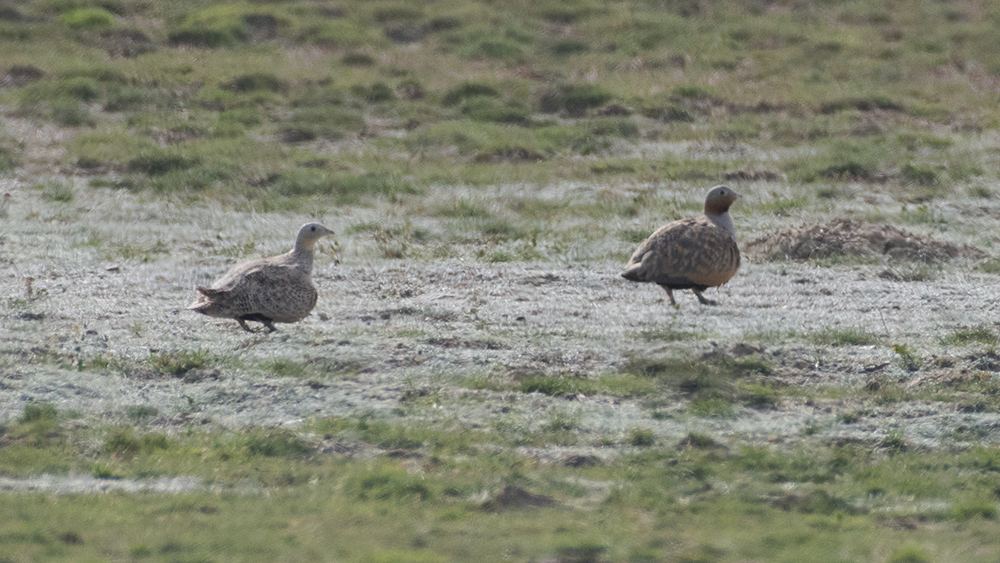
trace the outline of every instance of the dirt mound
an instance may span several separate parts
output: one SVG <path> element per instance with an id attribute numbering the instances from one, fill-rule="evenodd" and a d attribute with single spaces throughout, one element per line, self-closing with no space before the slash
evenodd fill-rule
<path id="1" fill-rule="evenodd" d="M 950 260 L 955 258 L 982 259 L 986 257 L 985 253 L 973 247 L 938 241 L 931 238 L 914 234 L 890 225 L 878 225 L 844 219 L 839 219 L 829 223 L 816 225 L 802 225 L 759 238 L 745 245 L 744 252 L 749 255 L 769 259 L 782 259 L 803 260 L 836 256 L 886 256 L 892 259 L 930 263 Z"/>
<path id="2" fill-rule="evenodd" d="M 545 507 L 555 506 L 555 502 L 553 498 L 548 496 L 532 493 L 519 487 L 508 484 L 504 486 L 503 490 L 496 496 L 482 503 L 482 508 L 487 511 L 492 512 L 502 512 L 508 510 L 515 509 Z"/>

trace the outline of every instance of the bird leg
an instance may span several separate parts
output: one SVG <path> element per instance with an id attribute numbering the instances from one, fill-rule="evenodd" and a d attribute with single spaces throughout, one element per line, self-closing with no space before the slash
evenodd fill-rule
<path id="1" fill-rule="evenodd" d="M 676 302 L 673 294 L 672 289 L 664 285 L 662 286 L 667 293 L 670 301 L 671 306 L 676 309 L 679 309 L 679 305 Z"/>
<path id="2" fill-rule="evenodd" d="M 692 290 L 698 299 L 701 304 L 706 305 L 717 305 L 717 302 L 713 300 L 705 298 L 702 294 L 702 292 L 696 290 Z"/>
<path id="3" fill-rule="evenodd" d="M 261 330 L 255 330 L 250 328 L 246 323 L 246 321 L 252 321 L 261 322 L 268 330 L 268 332 L 274 332 L 277 330 L 271 319 L 259 314 L 255 313 L 240 316 L 236 318 L 242 328 L 247 332 L 261 332 Z"/>

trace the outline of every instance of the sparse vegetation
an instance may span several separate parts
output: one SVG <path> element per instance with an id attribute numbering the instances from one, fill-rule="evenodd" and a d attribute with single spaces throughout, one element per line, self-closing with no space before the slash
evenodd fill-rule
<path id="1" fill-rule="evenodd" d="M 958 138 L 959 118 L 939 103 L 933 81 L 921 81 L 910 89 L 903 78 L 873 83 L 868 78 L 889 62 L 906 77 L 936 71 L 946 57 L 976 59 L 979 41 L 943 46 L 933 57 L 920 49 L 899 49 L 898 37 L 918 37 L 927 26 L 961 36 L 982 14 L 947 20 L 938 6 L 921 2 L 907 22 L 857 20 L 848 6 L 822 6 L 823 17 L 795 21 L 794 15 L 757 12 L 730 1 L 716 10 L 680 10 L 684 17 L 624 1 L 619 9 L 583 10 L 567 16 L 503 6 L 445 14 L 415 13 L 399 20 L 394 9 L 371 8 L 350 2 L 335 9 L 311 5 L 262 6 L 228 2 L 207 7 L 174 6 L 164 12 L 142 7 L 67 5 L 54 20 L 25 15 L 6 20 L 7 33 L 33 47 L 13 58 L 7 75 L 20 111 L 37 119 L 114 136 L 142 154 L 116 154 L 117 166 L 90 168 L 109 175 L 121 166 L 133 171 L 132 189 L 192 189 L 256 200 L 255 180 L 289 172 L 281 145 L 290 142 L 307 158 L 338 156 L 336 184 L 344 170 L 370 170 L 381 154 L 409 154 L 412 186 L 418 191 L 440 182 L 446 164 L 468 181 L 482 165 L 515 162 L 536 170 L 537 177 L 583 176 L 591 164 L 573 159 L 580 154 L 619 156 L 626 144 L 644 139 L 695 139 L 704 128 L 708 138 L 757 144 L 762 151 L 809 145 L 819 148 L 810 155 L 779 157 L 778 167 L 789 179 L 814 183 L 887 181 L 919 190 L 921 199 L 940 197 L 945 181 L 966 182 L 990 173 Z M 660 170 L 658 176 L 683 180 L 720 178 L 728 171 L 713 158 L 680 155 Z M 208 148 L 227 138 L 251 138 L 276 152 L 269 158 L 246 159 L 254 165 L 233 168 L 230 155 Z M 84 55 L 60 65 L 47 65 L 56 38 L 92 52 L 119 55 L 97 65 Z M 305 46 L 342 49 L 323 56 L 322 64 L 279 64 L 283 52 Z M 857 52 L 835 30 L 818 23 L 824 19 L 853 21 L 852 30 L 869 49 Z M 479 125 L 502 125 L 507 140 L 492 145 L 476 140 Z M 569 18 L 572 36 L 551 38 L 536 28 Z M 375 152 L 335 150 L 361 138 L 377 138 Z M 972 90 L 949 106 L 990 110 Z M 843 71 L 836 79 L 856 95 L 830 94 L 824 74 Z M 429 154 L 455 146 L 468 158 L 447 163 Z M 757 90 L 745 88 L 740 68 L 758 64 Z M 660 73 L 683 72 L 682 80 L 662 91 Z M 199 63 L 175 63 L 184 49 L 199 49 Z M 404 54 L 416 42 L 442 60 Z M 723 29 L 724 41 L 708 41 L 707 28 Z M 51 9 L 27 3 L 25 13 L 51 13 Z M 558 122 L 533 118 L 532 113 L 561 118 Z M 296 200 L 304 193 L 279 193 Z M 751 30 L 768 30 L 768 40 Z"/>
<path id="2" fill-rule="evenodd" d="M 823 331 L 812 333 L 807 336 L 808 340 L 818 345 L 829 346 L 857 346 L 872 345 L 878 343 L 879 338 L 867 330 L 859 328 L 835 328 L 827 327 Z"/>
<path id="3" fill-rule="evenodd" d="M 992 346 L 996 346 L 1000 338 L 994 330 L 987 326 L 978 326 L 965 329 L 959 329 L 946 336 L 941 339 L 942 344 L 961 345 L 976 343 L 986 344 Z"/>
<path id="4" fill-rule="evenodd" d="M 764 359 L 752 357 L 737 359 L 722 355 L 715 355 L 697 360 L 671 359 L 655 360 L 644 358 L 632 358 L 622 372 L 652 379 L 671 393 L 679 393 L 690 401 L 689 408 L 693 414 L 701 416 L 719 416 L 726 417 L 733 414 L 733 404 L 742 404 L 751 408 L 771 408 L 778 399 L 774 391 L 768 386 L 753 382 L 755 378 L 769 374 L 772 368 Z"/>
<path id="5" fill-rule="evenodd" d="M 203 368 L 211 364 L 212 359 L 208 350 L 198 350 L 196 351 L 188 351 L 166 352 L 153 355 L 149 357 L 148 362 L 151 367 L 157 371 L 166 375 L 181 376 L 194 369 Z"/>
<path id="6" fill-rule="evenodd" d="M 651 429 L 645 428 L 632 428 L 629 432 L 627 441 L 631 446 L 644 447 L 655 445 L 655 434 Z"/>
<path id="7" fill-rule="evenodd" d="M 419 561 L 752 561 L 934 561 L 957 554 L 969 562 L 996 560 L 999 364 L 991 288 L 1000 269 L 995 235 L 998 189 L 995 6 L 914 0 L 898 6 L 828 2 L 783 3 L 591 1 L 491 2 L 160 2 L 23 0 L 0 7 L 0 223 L 0 286 L 0 478 L 0 561 L 154 560 Z M 332 223 L 340 240 L 316 249 L 319 304 L 308 320 L 273 334 L 244 334 L 232 324 L 188 316 L 183 303 L 231 263 L 273 251 L 270 231 L 299 220 Z M 628 286 L 615 274 L 632 249 L 665 221 L 700 213 L 703 189 L 727 182 L 746 196 L 733 209 L 745 265 L 714 306 L 666 310 L 658 288 Z"/>
<path id="8" fill-rule="evenodd" d="M 898 356 L 902 366 L 909 371 L 916 371 L 922 363 L 922 360 L 915 350 L 910 346 L 906 344 L 893 345 L 893 349 Z"/>
<path id="9" fill-rule="evenodd" d="M 922 561 L 921 554 L 909 547 L 913 532 L 884 527 L 887 521 L 916 521 L 914 503 L 934 504 L 933 521 L 940 525 L 923 531 L 924 540 L 957 546 L 972 541 L 993 545 L 976 534 L 997 519 L 996 506 L 982 500 L 993 495 L 990 477 L 1000 456 L 995 449 L 975 448 L 957 454 L 907 450 L 900 435 L 886 437 L 887 454 L 850 444 L 819 446 L 783 453 L 752 445 L 728 452 L 705 434 L 689 434 L 675 447 L 657 448 L 648 429 L 632 428 L 628 441 L 642 449 L 624 460 L 625 474 L 618 465 L 553 466 L 522 473 L 520 455 L 494 455 L 469 446 L 490 441 L 487 434 L 462 429 L 418 431 L 419 440 L 391 443 L 432 446 L 435 460 L 418 474 L 406 470 L 407 460 L 426 456 L 366 461 L 320 454 L 305 440 L 284 432 L 196 433 L 172 441 L 150 433 L 140 437 L 123 428 L 111 429 L 96 460 L 71 448 L 66 462 L 84 464 L 99 479 L 119 481 L 138 475 L 172 475 L 179 470 L 211 477 L 217 486 L 245 483 L 248 459 L 255 459 L 253 479 L 267 487 L 268 494 L 220 494 L 198 489 L 178 495 L 69 495 L 54 503 L 39 503 L 31 493 L 6 496 L 4 505 L 37 521 L 59 521 L 55 514 L 85 510 L 90 517 L 29 536 L 14 533 L 21 525 L 8 519 L 4 524 L 6 554 L 57 546 L 76 557 L 110 549 L 143 554 L 150 544 L 182 546 L 189 554 L 210 556 L 216 548 L 235 554 L 295 554 L 305 550 L 335 548 L 360 560 L 371 556 L 373 537 L 381 549 L 405 550 L 407 560 L 443 560 L 455 552 L 491 554 L 502 545 L 515 545 L 529 558 L 588 551 L 627 561 L 636 550 L 631 535 L 641 530 L 649 556 L 663 557 L 677 550 L 676 545 L 659 541 L 683 532 L 685 553 L 711 553 L 714 560 L 736 561 L 763 549 L 816 554 L 832 543 L 868 559 L 865 536 L 878 531 L 881 546 L 893 552 L 893 561 Z M 372 444 L 395 432 L 416 433 L 362 418 L 320 421 L 316 428 L 347 443 L 363 435 Z M 303 511 L 351 534 L 337 536 L 310 535 L 289 546 L 273 528 Z M 510 535 L 523 524 L 554 534 L 576 502 L 602 508 L 575 512 L 573 538 L 554 544 L 537 535 Z M 548 499 L 549 507 L 517 508 L 500 490 L 492 476 L 506 472 L 507 489 Z M 26 471 L 64 448 L 51 442 L 20 450 L 34 456 Z M 499 521 L 473 493 L 484 491 L 509 515 Z M 236 528 L 208 529 L 199 519 L 225 515 Z M 627 514 L 660 508 L 668 512 L 645 523 L 629 518 Z M 151 523 L 164 512 L 182 515 L 157 526 L 168 535 L 149 533 Z M 583 473 L 592 483 L 614 481 L 612 489 L 590 489 L 574 476 Z M 477 542 L 455 541 L 467 525 L 478 529 Z M 433 515 L 440 534 L 423 535 L 420 525 Z M 673 519 L 677 498 L 687 498 L 684 520 Z M 425 538 L 412 556 L 410 540 L 398 541 L 399 534 Z M 70 432 L 70 443 L 87 440 L 82 429 Z M 838 528 L 816 528 L 815 521 L 840 521 Z M 741 488 L 725 491 L 716 484 L 740 482 Z M 254 530 L 251 541 L 235 530 Z M 214 549 L 200 540 L 212 535 Z M 66 542 L 69 533 L 84 540 Z M 670 519 L 669 529 L 657 523 Z M 957 532 L 947 524 L 962 524 Z"/>

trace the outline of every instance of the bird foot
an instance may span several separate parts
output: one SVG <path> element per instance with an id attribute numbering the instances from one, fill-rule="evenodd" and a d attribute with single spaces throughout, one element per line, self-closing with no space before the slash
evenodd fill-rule
<path id="1" fill-rule="evenodd" d="M 713 306 L 717 305 L 717 302 L 713 300 L 705 298 L 705 297 L 700 294 L 696 294 L 697 297 L 700 303 L 704 305 L 708 305 Z"/>
<path id="2" fill-rule="evenodd" d="M 260 328 L 254 329 L 242 322 L 241 321 L 241 326 L 245 332 L 252 334 L 259 334 L 264 333 L 269 334 L 277 331 L 276 327 L 272 325 L 266 325 Z"/>

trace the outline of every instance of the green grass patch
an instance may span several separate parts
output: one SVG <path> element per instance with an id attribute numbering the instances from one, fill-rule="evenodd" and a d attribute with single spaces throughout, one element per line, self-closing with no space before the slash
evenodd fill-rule
<path id="1" fill-rule="evenodd" d="M 295 377 L 297 378 L 306 376 L 309 372 L 306 365 L 302 363 L 287 359 L 277 359 L 265 362 L 260 366 L 271 375 L 282 377 Z"/>
<path id="2" fill-rule="evenodd" d="M 805 335 L 807 340 L 817 345 L 826 346 L 869 346 L 879 343 L 879 337 L 864 329 L 856 327 L 839 328 L 829 327 L 824 327 L 821 331 L 810 333 Z"/>
<path id="3" fill-rule="evenodd" d="M 505 391 L 514 390 L 526 393 L 539 393 L 552 396 L 559 396 L 580 394 L 589 395 L 601 394 L 625 398 L 640 398 L 655 395 L 659 392 L 656 382 L 633 374 L 621 373 L 603 375 L 596 379 L 592 379 L 563 374 L 526 373 L 528 374 L 517 374 L 510 379 L 490 377 L 469 377 L 464 380 L 463 386 L 475 389 L 487 389 L 495 391 Z"/>
<path id="4" fill-rule="evenodd" d="M 846 110 L 855 110 L 863 112 L 875 111 L 879 110 L 884 111 L 896 111 L 900 112 L 905 111 L 904 105 L 885 96 L 872 95 L 872 96 L 853 98 L 844 98 L 825 102 L 819 106 L 819 113 L 834 113 Z"/>
<path id="5" fill-rule="evenodd" d="M 66 495 L 55 504 L 46 493 L 21 493 L 7 497 L 4 508 L 26 517 L 0 522 L 1 553 L 33 553 L 44 550 L 66 560 L 118 552 L 130 557 L 178 554 L 202 559 L 221 549 L 240 557 L 306 557 L 309 552 L 337 549 L 351 560 L 372 561 L 374 540 L 387 560 L 451 560 L 461 554 L 486 557 L 507 545 L 528 557 L 539 558 L 600 554 L 610 560 L 665 559 L 681 551 L 688 560 L 738 561 L 760 557 L 813 557 L 834 545 L 854 561 L 880 561 L 890 552 L 894 561 L 924 561 L 912 548 L 912 531 L 887 527 L 888 522 L 936 523 L 920 532 L 924 544 L 962 548 L 979 544 L 986 553 L 998 545 L 986 531 L 999 518 L 993 498 L 1000 457 L 997 448 L 980 447 L 944 452 L 895 448 L 890 452 L 848 442 L 793 447 L 743 446 L 729 448 L 706 436 L 691 433 L 678 444 L 661 444 L 649 427 L 629 427 L 624 440 L 639 451 L 613 464 L 535 464 L 525 472 L 527 458 L 510 446 L 474 447 L 486 434 L 457 426 L 395 424 L 364 418 L 314 420 L 310 431 L 356 444 L 380 444 L 383 448 L 428 449 L 434 456 L 417 453 L 366 460 L 319 453 L 308 441 L 286 430 L 192 433 L 169 439 L 157 434 L 140 435 L 125 427 L 107 429 L 99 452 L 78 448 L 91 439 L 85 427 L 63 432 L 62 443 L 48 441 L 29 446 L 5 442 L 4 450 L 26 462 L 21 471 L 44 470 L 54 451 L 109 483 L 144 476 L 202 475 L 216 486 L 265 487 L 267 494 L 228 494 L 206 489 L 171 495 Z M 305 517 L 342 532 L 334 539 L 306 533 L 288 542 L 289 523 Z M 575 426 L 574 417 L 551 416 L 542 424 L 552 436 Z M 45 409 L 3 428 L 2 440 L 22 425 L 54 417 Z M 551 506 L 531 508 L 517 505 L 526 492 L 550 499 Z M 475 544 L 453 540 L 468 528 L 478 530 Z M 427 534 L 426 522 L 433 522 L 441 533 Z M 600 510 L 579 510 L 568 507 L 581 503 Z M 9 472 L 11 457 L 6 452 L 1 465 Z M 878 534 L 878 550 L 865 540 Z M 901 436 L 889 436 L 887 446 L 901 440 Z"/>
<path id="6" fill-rule="evenodd" d="M 321 19 L 304 22 L 298 35 L 298 39 L 304 43 L 327 48 L 353 48 L 365 45 L 383 45 L 387 42 L 384 37 L 373 29 L 353 20 L 345 18 L 338 19 Z M 341 59 L 341 63 L 351 67 L 359 60 L 363 59 L 365 63 L 359 66 L 371 66 L 375 61 L 368 55 L 361 53 L 348 53 Z"/>
<path id="7" fill-rule="evenodd" d="M 320 138 L 331 140 L 337 140 L 347 135 L 359 132 L 364 125 L 364 119 L 361 113 L 355 109 L 344 106 L 334 106 L 325 107 L 307 107 L 295 110 L 288 121 L 281 128 L 280 133 L 285 142 L 299 142 L 310 141 Z"/>
<path id="8" fill-rule="evenodd" d="M 312 425 L 316 432 L 327 437 L 339 437 L 364 441 L 386 449 L 413 449 L 425 448 L 438 453 L 450 452 L 455 453 L 465 451 L 474 443 L 480 442 L 488 443 L 492 440 L 484 434 L 459 431 L 449 426 L 439 426 L 435 427 L 407 422 L 381 420 L 371 416 L 362 416 L 356 419 L 336 417 L 317 420 Z"/>
<path id="9" fill-rule="evenodd" d="M 1000 258 L 991 258 L 979 263 L 976 267 L 976 269 L 985 273 L 994 274 L 1000 274 Z"/>
<path id="10" fill-rule="evenodd" d="M 471 200 L 467 198 L 459 198 L 441 206 L 437 209 L 436 213 L 441 216 L 450 218 L 467 219 L 481 219 L 489 217 L 492 215 L 489 209 L 483 204 Z"/>
<path id="11" fill-rule="evenodd" d="M 452 87 L 443 94 L 442 103 L 446 106 L 455 106 L 470 98 L 499 98 L 500 94 L 498 90 L 490 84 L 475 82 L 463 82 Z"/>
<path id="12" fill-rule="evenodd" d="M 287 85 L 274 74 L 262 72 L 241 74 L 223 83 L 222 88 L 228 90 L 239 93 L 259 91 L 266 91 L 278 93 L 283 92 L 287 89 Z"/>
<path id="13" fill-rule="evenodd" d="M 609 374 L 600 377 L 598 381 L 599 385 L 597 389 L 599 393 L 628 398 L 636 398 L 649 396 L 654 394 L 659 390 L 655 383 L 645 378 L 630 374 Z"/>
<path id="14" fill-rule="evenodd" d="M 530 238 L 531 234 L 530 231 L 509 221 L 501 219 L 493 219 L 485 222 L 479 227 L 480 234 L 485 238 L 496 241 L 520 240 Z"/>
<path id="15" fill-rule="evenodd" d="M 887 405 L 896 404 L 914 399 L 914 393 L 909 390 L 899 381 L 883 376 L 877 376 L 866 383 L 863 389 L 865 395 L 879 405 Z M 907 363 L 906 360 L 900 359 L 900 365 L 909 371 L 913 364 Z"/>
<path id="16" fill-rule="evenodd" d="M 568 395 L 580 393 L 591 394 L 598 388 L 596 382 L 585 378 L 576 377 L 569 375 L 551 375 L 538 373 L 520 376 L 516 377 L 517 389 L 522 393 L 540 393 L 545 395 L 556 396 Z"/>
<path id="17" fill-rule="evenodd" d="M 312 451 L 311 447 L 295 434 L 281 430 L 255 430 L 243 437 L 244 446 L 248 454 L 253 457 L 261 456 L 279 458 L 284 458 L 304 456 Z"/>
<path id="18" fill-rule="evenodd" d="M 790 178 L 807 183 L 835 180 L 869 181 L 877 179 L 880 174 L 884 174 L 884 167 L 890 156 L 881 139 L 870 140 L 864 139 L 848 141 L 840 140 L 827 145 L 826 151 L 817 155 L 792 161 L 787 166 Z"/>
<path id="19" fill-rule="evenodd" d="M 737 386 L 738 391 L 736 397 L 740 403 L 750 408 L 762 410 L 774 409 L 781 403 L 781 394 L 779 390 L 773 386 L 761 383 Z"/>
<path id="20" fill-rule="evenodd" d="M 919 369 L 923 363 L 923 359 L 918 354 L 914 348 L 907 344 L 898 344 L 893 346 L 893 350 L 897 355 L 901 366 L 910 371 L 915 371 Z"/>
<path id="21" fill-rule="evenodd" d="M 208 367 L 215 361 L 208 350 L 196 350 L 194 351 L 185 351 L 163 352 L 151 355 L 147 360 L 148 364 L 155 370 L 163 374 L 179 377 L 194 369 L 200 369 Z"/>
<path id="22" fill-rule="evenodd" d="M 787 216 L 791 215 L 796 211 L 809 208 L 809 203 L 807 199 L 803 197 L 795 197 L 793 198 L 775 198 L 754 206 L 760 212 L 777 216 Z"/>
<path id="23" fill-rule="evenodd" d="M 520 45 L 513 41 L 505 40 L 483 40 L 473 45 L 465 51 L 465 56 L 471 59 L 495 59 L 512 63 L 523 60 L 524 52 Z"/>
<path id="24" fill-rule="evenodd" d="M 644 341 L 653 342 L 675 342 L 693 340 L 704 338 L 705 334 L 677 329 L 670 327 L 662 327 L 660 328 L 648 329 L 637 332 L 636 336 Z"/>
<path id="25" fill-rule="evenodd" d="M 663 391 L 680 394 L 690 401 L 688 407 L 691 412 L 699 416 L 716 416 L 729 417 L 733 412 L 733 405 L 741 404 L 748 407 L 763 409 L 775 407 L 780 401 L 780 394 L 777 389 L 755 381 L 759 376 L 765 376 L 771 372 L 771 365 L 762 358 L 754 356 L 736 359 L 722 354 L 711 354 L 699 359 L 675 358 L 657 359 L 632 357 L 620 372 L 652 380 Z M 652 401 L 651 407 L 658 402 Z"/>
<path id="26" fill-rule="evenodd" d="M 372 172 L 356 175 L 331 174 L 323 170 L 295 169 L 279 173 L 268 179 L 268 191 L 271 196 L 278 195 L 286 197 L 317 196 L 329 196 L 335 201 L 343 203 L 357 203 L 369 198 L 378 197 L 395 197 L 407 194 L 418 194 L 418 190 L 406 180 L 388 174 Z"/>
<path id="27" fill-rule="evenodd" d="M 59 21 L 74 30 L 99 29 L 104 29 L 113 27 L 116 23 L 115 16 L 103 8 L 95 7 L 89 7 L 87 8 L 78 8 L 64 13 L 59 17 Z"/>
<path id="28" fill-rule="evenodd" d="M 651 429 L 645 428 L 631 428 L 628 432 L 628 436 L 626 442 L 630 445 L 638 447 L 646 447 L 653 446 L 656 442 L 656 438 L 655 434 Z"/>
<path id="29" fill-rule="evenodd" d="M 292 27 L 293 20 L 278 7 L 262 6 L 240 3 L 229 3 L 209 7 L 188 14 L 179 25 L 169 32 L 168 41 L 173 45 L 184 45 L 213 48 L 230 46 L 286 32 Z"/>
<path id="30" fill-rule="evenodd" d="M 18 421 L 20 424 L 41 423 L 56 423 L 58 420 L 58 410 L 54 405 L 47 403 L 27 403 L 23 409 L 22 414 Z"/>
<path id="31" fill-rule="evenodd" d="M 426 481 L 417 475 L 411 475 L 404 470 L 389 464 L 378 466 L 371 471 L 364 474 L 356 474 L 346 483 L 345 487 L 349 495 L 361 501 L 420 501 L 427 500 L 432 497 L 433 493 Z"/>
<path id="32" fill-rule="evenodd" d="M 39 471 L 46 471 L 56 473 L 66 473 L 72 464 L 68 450 L 67 435 L 60 422 L 58 409 L 53 404 L 32 402 L 23 407 L 21 416 L 12 422 L 0 427 L 0 445 L 5 453 L 0 458 L 0 474 L 21 475 Z"/>
<path id="33" fill-rule="evenodd" d="M 680 104 L 673 101 L 669 98 L 662 98 L 653 97 L 642 100 L 640 103 L 639 111 L 641 115 L 662 124 L 681 123 L 690 123 L 695 121 L 695 115 L 691 110 Z"/>
<path id="34" fill-rule="evenodd" d="M 131 458 L 143 453 L 153 453 L 168 449 L 172 446 L 166 435 L 158 433 L 153 433 L 137 436 L 131 427 L 117 427 L 108 430 L 103 442 L 102 453 L 113 458 Z"/>
<path id="35" fill-rule="evenodd" d="M 121 259 L 128 260 L 132 260 L 145 263 L 155 261 L 158 256 L 169 253 L 169 248 L 162 240 L 158 240 L 151 242 L 132 242 L 121 240 L 109 242 L 103 254 L 108 260 L 116 260 Z"/>
<path id="36" fill-rule="evenodd" d="M 895 550 L 891 555 L 888 561 L 890 563 L 931 563 L 934 559 L 929 556 L 925 550 L 913 547 L 906 547 Z"/>
<path id="37" fill-rule="evenodd" d="M 135 405 L 126 408 L 126 415 L 131 422 L 136 423 L 140 423 L 160 414 L 160 412 L 158 408 L 147 405 Z"/>
<path id="38" fill-rule="evenodd" d="M 522 125 L 527 125 L 531 123 L 531 112 L 528 107 L 517 102 L 504 102 L 488 96 L 476 96 L 464 99 L 459 108 L 460 112 L 471 119 L 477 121 Z"/>
<path id="39" fill-rule="evenodd" d="M 127 164 L 128 171 L 153 176 L 161 176 L 173 172 L 186 170 L 198 165 L 201 161 L 196 157 L 189 157 L 169 151 L 157 150 L 141 154 L 129 160 Z"/>
<path id="40" fill-rule="evenodd" d="M 721 395 L 710 395 L 696 397 L 688 406 L 688 412 L 695 416 L 706 417 L 731 418 L 736 414 L 737 410 L 733 398 Z"/>
<path id="41" fill-rule="evenodd" d="M 33 189 L 40 189 L 44 200 L 51 202 L 68 203 L 72 202 L 74 198 L 74 194 L 71 183 L 59 181 L 52 181 L 42 185 L 36 185 Z"/>
<path id="42" fill-rule="evenodd" d="M 978 343 L 995 346 L 1000 338 L 996 331 L 988 326 L 983 325 L 964 329 L 958 329 L 941 338 L 941 343 L 948 345 L 964 345 Z"/>
<path id="43" fill-rule="evenodd" d="M 538 109 L 544 113 L 552 113 L 565 112 L 571 116 L 577 117 L 585 115 L 588 110 L 602 106 L 612 99 L 612 95 L 606 90 L 600 86 L 592 84 L 562 84 L 552 88 L 545 90 L 538 95 Z"/>

